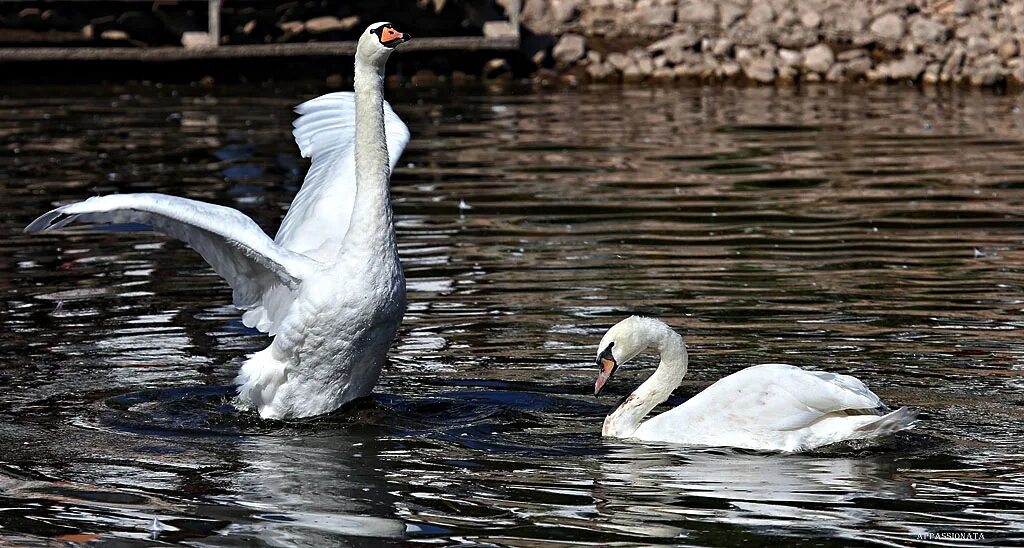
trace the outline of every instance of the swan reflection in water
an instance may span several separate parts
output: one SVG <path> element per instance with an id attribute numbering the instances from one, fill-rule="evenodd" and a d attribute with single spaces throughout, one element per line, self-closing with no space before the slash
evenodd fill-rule
<path id="1" fill-rule="evenodd" d="M 334 430 L 324 435 L 300 433 L 284 438 L 277 435 L 251 437 L 238 445 L 242 468 L 231 480 L 229 504 L 243 507 L 252 513 L 243 519 L 233 518 L 227 533 L 255 538 L 273 545 L 336 545 L 347 537 L 400 538 L 406 536 L 406 525 L 400 520 L 387 517 L 395 514 L 399 498 L 384 477 L 387 464 L 381 460 L 381 448 L 376 436 L 353 435 Z"/>
<path id="2" fill-rule="evenodd" d="M 854 507 L 854 500 L 861 497 L 906 499 L 914 495 L 911 482 L 899 479 L 893 456 L 846 458 L 806 455 L 755 454 L 724 449 L 699 449 L 670 445 L 615 445 L 601 461 L 594 484 L 593 495 L 598 513 L 606 517 L 609 530 L 627 527 L 634 533 L 661 537 L 670 536 L 675 525 L 679 525 L 677 534 L 683 534 L 682 519 L 747 527 L 784 526 L 788 529 L 842 530 L 840 534 L 862 535 L 864 523 L 878 517 L 873 511 Z"/>

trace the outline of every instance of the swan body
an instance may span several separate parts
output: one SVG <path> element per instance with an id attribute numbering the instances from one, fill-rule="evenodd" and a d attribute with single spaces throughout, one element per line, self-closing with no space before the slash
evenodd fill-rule
<path id="1" fill-rule="evenodd" d="M 620 322 L 606 332 L 598 350 L 599 376 L 594 388 L 597 396 L 618 367 L 652 345 L 662 355 L 659 367 L 640 387 L 624 399 L 605 419 L 602 431 L 603 436 L 704 446 L 726 446 L 768 451 L 794 452 L 808 450 L 847 440 L 877 438 L 912 426 L 917 414 L 908 407 L 890 412 L 876 395 L 859 380 L 851 376 L 808 370 L 785 364 L 763 364 L 750 367 L 723 378 L 677 407 L 641 422 L 654 407 L 665 401 L 680 384 L 687 370 L 688 356 L 683 338 L 660 320 L 633 316 Z"/>
<path id="2" fill-rule="evenodd" d="M 408 129 L 383 98 L 384 66 L 394 47 L 410 38 L 387 23 L 375 23 L 361 36 L 355 55 L 355 93 L 332 93 L 300 104 L 293 134 L 303 156 L 312 158 L 311 168 L 273 240 L 245 215 L 235 209 L 167 195 L 146 193 L 102 196 L 59 207 L 39 217 L 24 229 L 30 233 L 58 229 L 72 222 L 115 224 L 140 223 L 185 242 L 198 252 L 233 289 L 233 305 L 245 311 L 242 322 L 274 337 L 269 347 L 252 355 L 242 366 L 235 382 L 238 386 L 237 406 L 257 410 L 261 417 L 282 419 L 306 417 L 327 413 L 352 400 L 369 394 L 377 381 L 405 310 L 405 279 L 397 253 L 389 189 L 390 173 L 409 140 Z"/>

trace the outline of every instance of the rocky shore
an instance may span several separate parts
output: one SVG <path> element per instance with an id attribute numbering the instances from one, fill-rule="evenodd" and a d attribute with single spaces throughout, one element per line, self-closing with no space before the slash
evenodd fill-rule
<path id="1" fill-rule="evenodd" d="M 521 20 L 523 28 L 539 37 L 551 37 L 550 48 L 535 40 L 532 60 L 568 82 L 654 82 L 739 80 L 773 85 L 823 81 L 918 82 L 929 85 L 962 85 L 979 86 L 1024 85 L 1024 1 L 983 0 L 525 0 Z"/>

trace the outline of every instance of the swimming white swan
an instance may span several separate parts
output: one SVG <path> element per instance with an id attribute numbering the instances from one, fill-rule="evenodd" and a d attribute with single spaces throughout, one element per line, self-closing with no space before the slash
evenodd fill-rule
<path id="1" fill-rule="evenodd" d="M 595 396 L 599 394 L 619 366 L 652 345 L 660 353 L 661 361 L 656 371 L 637 389 L 623 400 L 604 420 L 602 435 L 611 437 L 706 446 L 726 446 L 759 450 L 792 452 L 812 449 L 840 441 L 880 437 L 912 426 L 917 413 L 906 407 L 890 412 L 875 394 L 856 378 L 827 372 L 808 371 L 786 364 L 763 364 L 750 367 L 723 378 L 679 406 L 640 423 L 655 406 L 665 401 L 680 384 L 687 370 L 688 358 L 683 338 L 660 320 L 633 316 L 619 322 L 605 333 L 598 349 L 599 374 L 595 386 Z"/>
<path id="2" fill-rule="evenodd" d="M 312 164 L 273 241 L 251 219 L 235 209 L 162 194 L 131 194 L 97 197 L 54 209 L 35 220 L 24 230 L 31 233 L 61 228 L 75 220 L 88 223 L 140 223 L 186 242 L 201 255 L 233 289 L 233 305 L 245 311 L 242 322 L 274 337 L 269 347 L 248 357 L 237 377 L 239 407 L 256 409 L 263 418 L 298 418 L 327 413 L 356 398 L 368 395 L 377 381 L 405 309 L 406 287 L 397 251 L 389 189 L 390 173 L 409 140 L 408 129 L 383 98 L 384 64 L 396 46 L 412 38 L 388 23 L 375 23 L 359 38 L 355 59 L 354 93 L 331 93 L 299 105 L 293 133 L 303 157 L 312 157 Z"/>

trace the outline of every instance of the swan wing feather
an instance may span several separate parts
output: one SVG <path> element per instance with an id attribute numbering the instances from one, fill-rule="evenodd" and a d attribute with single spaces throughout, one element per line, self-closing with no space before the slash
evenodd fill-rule
<path id="1" fill-rule="evenodd" d="M 679 406 L 645 421 L 638 430 L 668 432 L 682 429 L 711 432 L 724 429 L 749 432 L 782 432 L 805 428 L 826 417 L 838 414 L 875 414 L 875 409 L 884 406 L 879 398 L 859 380 L 850 376 L 824 372 L 808 371 L 787 364 L 763 364 L 745 369 L 723 378 Z"/>
<path id="2" fill-rule="evenodd" d="M 299 116 L 294 123 L 293 135 L 303 157 L 311 157 L 312 161 L 301 188 L 289 208 L 275 238 L 278 244 L 298 252 L 307 253 L 320 258 L 338 249 L 348 228 L 354 204 L 356 179 L 355 172 L 355 125 L 356 119 L 355 96 L 354 92 L 338 92 L 324 95 L 298 105 L 295 109 Z M 385 135 L 391 170 L 395 167 L 410 138 L 408 127 L 394 111 L 388 102 L 384 100 Z M 303 226 L 316 226 L 318 230 L 303 230 Z"/>
<path id="3" fill-rule="evenodd" d="M 28 234 L 59 229 L 73 222 L 97 224 L 147 224 L 155 230 L 183 241 L 197 251 L 232 288 L 234 306 L 244 310 L 257 306 L 268 291 L 278 286 L 288 293 L 297 287 L 308 274 L 319 266 L 316 261 L 275 244 L 253 220 L 235 209 L 184 198 L 153 193 L 103 195 L 57 208 L 42 215 L 26 227 Z"/>

